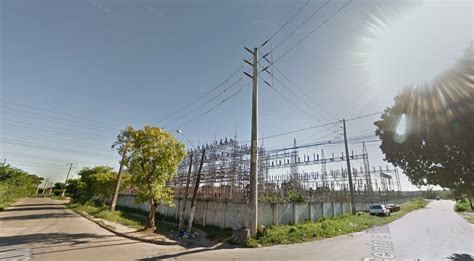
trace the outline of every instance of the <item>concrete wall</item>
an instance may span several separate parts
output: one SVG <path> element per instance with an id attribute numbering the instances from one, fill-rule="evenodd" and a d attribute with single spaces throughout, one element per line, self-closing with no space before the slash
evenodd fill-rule
<path id="1" fill-rule="evenodd" d="M 283 203 L 277 204 L 265 202 L 259 202 L 258 217 L 258 223 L 262 225 L 300 223 L 306 220 L 310 220 L 314 221 L 324 217 L 329 218 L 346 214 L 351 212 L 351 206 L 350 202 L 316 202 L 294 203 Z M 229 202 L 217 200 L 198 200 L 196 204 L 195 217 L 194 222 L 204 225 L 213 225 L 221 227 L 241 228 L 246 226 L 248 219 L 248 205 L 244 202 Z M 168 207 L 162 204 L 158 208 L 158 213 L 179 220 L 179 212 L 183 209 L 184 199 L 174 199 L 175 207 Z M 117 205 L 147 211 L 149 210 L 148 204 L 136 204 L 134 195 L 130 195 L 120 194 L 118 200 Z M 356 205 L 356 211 L 367 211 L 369 203 L 362 203 L 358 202 Z M 186 210 L 183 217 L 189 217 L 189 213 L 192 201 L 188 200 Z M 385 203 L 400 203 L 404 200 L 391 201 L 382 202 Z"/>

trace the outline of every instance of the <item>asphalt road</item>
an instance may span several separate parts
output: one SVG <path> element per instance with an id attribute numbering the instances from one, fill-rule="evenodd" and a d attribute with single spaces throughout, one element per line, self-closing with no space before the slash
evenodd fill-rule
<path id="1" fill-rule="evenodd" d="M 162 246 L 134 241 L 117 236 L 103 229 L 94 223 L 66 208 L 60 202 L 47 198 L 29 198 L 12 208 L 0 213 L 0 261 L 9 260 L 80 260 L 84 261 L 103 260 L 132 260 L 161 255 L 167 252 L 182 250 L 182 247 L 168 246 Z"/>
<path id="2" fill-rule="evenodd" d="M 454 201 L 432 201 L 426 208 L 414 211 L 400 219 L 389 224 L 366 231 L 336 238 L 299 244 L 252 249 L 230 249 L 210 251 L 200 251 L 192 254 L 159 256 L 165 258 L 183 260 L 273 260 L 372 260 L 425 260 L 429 261 L 442 260 L 472 261 L 474 257 L 474 226 L 468 223 L 453 211 Z"/>
<path id="3" fill-rule="evenodd" d="M 453 201 L 435 201 L 429 204 L 427 208 L 415 211 L 390 224 L 363 232 L 331 239 L 300 244 L 252 249 L 237 248 L 212 250 L 204 249 L 184 249 L 174 246 L 161 246 L 133 241 L 116 236 L 62 206 L 57 200 L 34 198 L 26 200 L 16 207 L 0 213 L 0 261 L 11 259 L 20 260 L 157 260 L 165 259 L 178 260 L 377 260 L 474 260 L 474 227 L 453 212 Z"/>

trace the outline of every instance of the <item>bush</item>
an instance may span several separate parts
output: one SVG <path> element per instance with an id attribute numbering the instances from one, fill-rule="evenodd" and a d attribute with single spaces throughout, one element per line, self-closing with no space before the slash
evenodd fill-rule
<path id="1" fill-rule="evenodd" d="M 289 201 L 293 202 L 300 203 L 304 202 L 305 200 L 303 193 L 291 191 L 288 193 L 288 197 Z"/>
<path id="2" fill-rule="evenodd" d="M 454 207 L 454 210 L 457 212 L 465 212 L 471 210 L 469 203 L 464 198 L 462 199 L 457 201 Z"/>

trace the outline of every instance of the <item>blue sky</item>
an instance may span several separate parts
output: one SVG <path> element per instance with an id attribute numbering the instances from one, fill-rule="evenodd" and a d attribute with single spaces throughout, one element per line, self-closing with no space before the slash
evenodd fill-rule
<path id="1" fill-rule="evenodd" d="M 25 0 L 19 1 L 1 0 L 0 156 L 12 164 L 54 180 L 64 180 L 67 162 L 76 162 L 75 172 L 84 166 L 105 164 L 117 167 L 117 155 L 109 148 L 120 130 L 129 124 L 136 127 L 154 123 L 186 105 L 224 80 L 240 65 L 249 70 L 242 60 L 251 57 L 242 47 L 258 47 L 307 1 L 160 1 L 74 0 L 67 1 Z M 393 98 L 404 85 L 428 83 L 453 63 L 472 42 L 473 38 L 473 2 L 467 1 L 352 1 L 346 8 L 275 63 L 276 67 L 298 87 L 285 81 L 282 75 L 274 71 L 273 85 L 286 99 L 260 81 L 260 137 L 380 111 L 392 104 Z M 236 134 L 242 142 L 250 137 L 250 108 L 251 88 L 247 88 L 202 117 L 182 127 L 183 133 L 197 145 Z M 346 2 L 334 0 L 325 5 L 319 12 L 271 53 L 275 60 Z M 337 127 L 316 129 L 266 140 L 265 145 L 270 148 L 291 145 L 294 138 L 308 142 L 335 138 Z M 264 54 L 276 45 L 326 1 L 316 1 L 310 3 L 260 51 Z M 246 84 L 250 80 L 245 77 L 226 93 L 199 109 L 188 107 L 188 116 L 172 125 L 157 123 L 171 131 L 204 112 Z M 375 116 L 348 122 L 349 137 L 373 133 Z M 373 166 L 385 164 L 376 144 L 371 143 L 369 153 Z M 293 96 L 276 78 L 298 93 L 299 97 Z M 271 84 L 273 77 L 262 72 L 262 77 Z M 239 72 L 228 83 L 239 80 L 243 73 Z M 353 144 L 354 151 L 360 150 L 360 144 Z M 330 149 L 339 154 L 343 147 Z"/>

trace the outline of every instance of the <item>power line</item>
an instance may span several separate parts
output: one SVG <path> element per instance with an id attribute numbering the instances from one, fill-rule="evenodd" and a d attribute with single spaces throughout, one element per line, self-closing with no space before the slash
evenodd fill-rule
<path id="1" fill-rule="evenodd" d="M 15 135 L 17 134 L 22 135 L 28 135 L 32 137 L 43 137 L 47 139 L 61 140 L 68 141 L 77 142 L 82 144 L 86 143 L 103 144 L 103 145 L 107 144 L 107 147 L 112 141 L 104 141 L 102 138 L 94 139 L 94 137 L 83 136 L 79 135 L 60 132 L 55 132 L 51 133 L 51 131 L 44 132 L 40 129 L 27 129 L 23 126 L 11 124 L 2 124 L 2 132 L 9 132 Z"/>
<path id="2" fill-rule="evenodd" d="M 205 106 L 211 102 L 218 98 L 227 92 L 228 90 L 237 85 L 242 81 L 243 77 L 242 75 L 241 77 L 226 88 L 219 93 L 215 95 L 209 99 L 202 103 L 197 107 L 194 108 L 185 114 L 164 125 L 165 126 L 169 126 L 195 112 L 199 109 Z"/>
<path id="3" fill-rule="evenodd" d="M 299 110 L 315 120 L 320 123 L 322 123 L 319 119 L 315 117 L 310 113 L 309 113 L 303 109 L 297 104 L 295 103 L 287 97 L 281 93 L 278 89 L 275 88 L 266 81 L 261 77 L 259 75 L 259 78 L 263 80 L 266 85 L 267 85 L 279 95 L 294 106 Z"/>
<path id="4" fill-rule="evenodd" d="M 80 151 L 75 150 L 71 150 L 59 147 L 50 146 L 42 144 L 21 141 L 13 139 L 3 138 L 4 137 L 0 138 L 0 143 L 29 147 L 41 149 L 50 150 L 58 152 L 59 151 L 72 153 L 89 155 L 103 157 L 111 158 L 115 158 L 116 157 L 105 155 L 99 154 Z"/>
<path id="5" fill-rule="evenodd" d="M 296 32 L 313 17 L 323 9 L 329 2 L 329 0 L 327 0 L 319 7 L 308 17 L 301 23 L 291 32 L 282 40 L 274 46 L 272 51 L 276 49 L 288 39 Z"/>
<path id="6" fill-rule="evenodd" d="M 311 1 L 312 0 L 309 0 L 292 16 L 281 26 L 267 39 L 264 43 L 263 42 L 259 48 L 263 47 L 266 43 L 270 42 L 273 38 L 279 32 L 292 20 L 308 5 Z"/>
<path id="7" fill-rule="evenodd" d="M 290 88 L 279 79 L 278 77 L 274 76 L 273 76 L 276 81 L 277 81 L 286 89 L 291 93 L 298 99 L 302 102 L 309 108 L 314 112 L 322 117 L 326 122 L 330 122 L 331 121 L 322 114 L 316 110 L 302 98 L 297 94 Z M 303 96 L 308 97 L 307 95 L 303 95 Z"/>
<path id="8" fill-rule="evenodd" d="M 243 65 L 239 65 L 236 69 L 231 75 L 211 89 L 204 94 L 194 100 L 181 108 L 175 111 L 161 119 L 153 123 L 152 125 L 154 125 L 158 123 L 168 119 L 173 116 L 183 111 L 202 99 L 217 89 L 231 80 L 243 67 Z"/>
<path id="9" fill-rule="evenodd" d="M 340 126 L 334 125 L 319 133 L 316 133 L 309 136 L 300 140 L 299 141 L 299 142 L 303 142 L 304 141 L 312 138 L 316 136 L 321 134 L 322 132 L 330 130 L 331 132 L 323 136 L 318 138 L 319 139 L 323 139 L 334 134 L 340 134 L 341 129 Z M 334 128 L 335 126 L 336 128 L 336 129 Z"/>
<path id="10" fill-rule="evenodd" d="M 282 133 L 272 135 L 260 138 L 259 140 L 270 139 L 274 138 L 291 134 L 308 130 L 317 128 L 329 126 L 341 123 L 338 121 L 339 122 L 334 122 L 325 124 L 317 125 L 312 126 L 294 130 Z M 249 142 L 251 141 L 244 141 L 244 144 Z"/>
<path id="11" fill-rule="evenodd" d="M 316 106 L 326 113 L 327 114 L 334 119 L 338 119 L 338 117 L 328 112 L 327 110 L 314 100 L 312 99 L 310 95 L 308 95 L 292 81 L 274 64 L 272 64 L 271 67 L 275 69 L 283 78 L 293 86 L 294 86 L 296 90 L 297 90 L 305 97 Z"/>
<path id="12" fill-rule="evenodd" d="M 342 6 L 335 12 L 324 20 L 314 29 L 307 34 L 301 39 L 288 49 L 281 55 L 275 60 L 274 60 L 272 64 L 277 63 L 280 59 L 286 55 L 302 42 L 305 40 L 312 34 L 319 29 L 325 24 L 338 14 L 346 7 L 350 4 L 352 0 L 350 0 L 347 2 Z"/>
<path id="13" fill-rule="evenodd" d="M 46 115 L 20 110 L 2 106 L 1 111 L 4 113 L 23 117 L 36 119 L 41 120 L 46 120 L 49 122 L 53 122 L 65 125 L 72 126 L 81 127 L 79 128 L 96 129 L 102 131 L 113 131 L 111 130 L 117 131 L 117 129 L 113 128 L 106 127 L 93 124 L 85 123 L 68 119 Z"/>
<path id="14" fill-rule="evenodd" d="M 376 115 L 379 115 L 385 112 L 381 111 L 379 112 L 377 112 L 364 115 L 355 117 L 354 118 L 350 118 L 345 121 L 350 121 L 359 119 L 368 117 Z"/>
<path id="15" fill-rule="evenodd" d="M 87 132 L 76 130 L 71 130 L 62 128 L 52 127 L 48 125 L 45 125 L 32 122 L 28 122 L 17 120 L 2 117 L 1 119 L 5 121 L 7 121 L 7 123 L 14 123 L 21 124 L 25 125 L 29 127 L 33 126 L 37 126 L 41 128 L 55 130 L 83 135 L 89 136 L 93 136 L 99 138 L 103 138 L 107 139 L 111 137 L 110 136 L 102 135 L 100 135 L 96 133 Z M 3 121 L 2 124 L 3 126 Z"/>
<path id="16" fill-rule="evenodd" d="M 17 106 L 29 108 L 35 110 L 37 110 L 55 114 L 78 119 L 85 121 L 94 122 L 109 126 L 121 127 L 118 125 L 102 121 L 99 121 L 75 115 L 68 114 L 57 112 L 50 110 L 32 106 L 28 105 L 26 105 L 14 102 L 1 99 L 0 98 L 0 103 L 4 103 L 11 104 Z"/>
<path id="17" fill-rule="evenodd" d="M 224 99 L 220 102 L 206 111 L 195 117 L 189 120 L 183 124 L 178 127 L 178 129 L 179 129 L 187 125 L 197 119 L 207 114 L 213 110 L 237 95 L 245 89 L 251 82 L 248 83 L 235 92 L 230 96 Z"/>
<path id="18" fill-rule="evenodd" d="M 28 133 L 19 133 L 14 131 L 8 130 L 2 130 L 2 133 L 4 133 L 3 137 L 11 138 L 15 138 L 23 140 L 23 139 L 27 140 L 28 139 L 38 141 L 36 140 L 41 140 L 48 143 L 55 143 L 61 145 L 66 145 L 79 148 L 84 147 L 91 147 L 99 149 L 106 149 L 111 147 L 111 142 L 106 144 L 102 143 L 87 144 L 82 141 L 78 140 L 71 140 L 49 136 L 41 135 L 39 136 L 34 134 Z"/>

